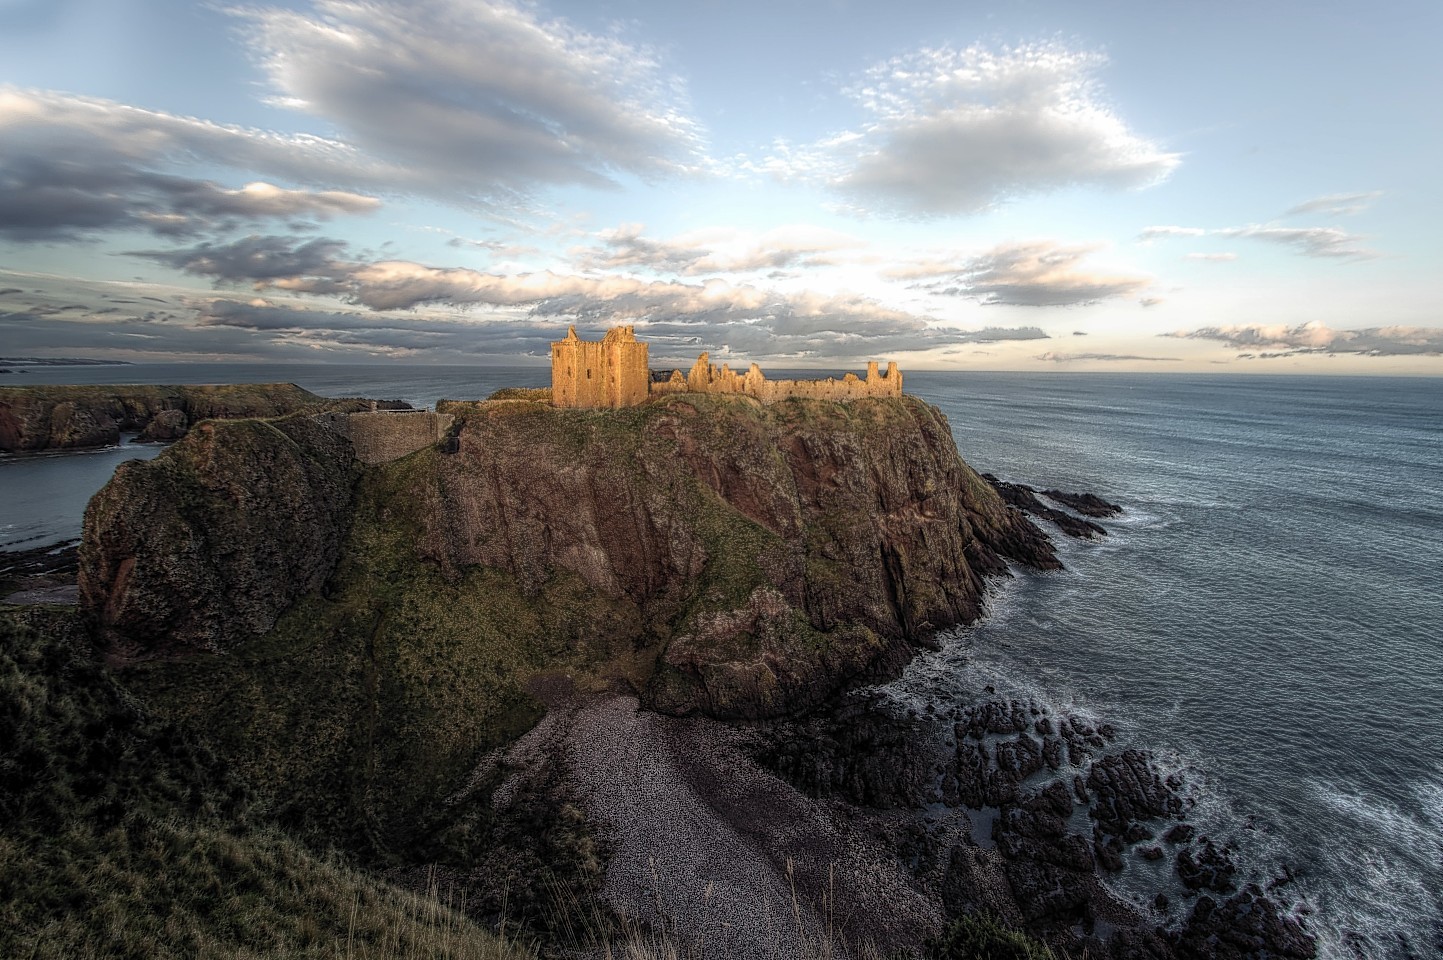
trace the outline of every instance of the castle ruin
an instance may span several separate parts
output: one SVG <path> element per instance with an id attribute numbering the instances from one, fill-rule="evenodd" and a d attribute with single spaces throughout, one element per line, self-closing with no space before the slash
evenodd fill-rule
<path id="1" fill-rule="evenodd" d="M 611 328 L 600 343 L 578 340 L 573 326 L 564 340 L 552 343 L 552 402 L 557 407 L 586 408 L 617 408 L 640 404 L 650 396 L 680 393 L 741 394 L 767 404 L 791 398 L 848 401 L 872 397 L 901 397 L 903 379 L 896 362 L 889 362 L 885 373 L 880 372 L 878 361 L 868 362 L 865 380 L 849 372 L 842 379 L 794 380 L 769 380 L 755 362 L 745 374 L 738 374 L 725 364 L 718 368 L 711 364 L 708 353 L 702 353 L 687 375 L 675 370 L 667 381 L 651 381 L 645 342 L 636 340 L 633 326 Z"/>
<path id="2" fill-rule="evenodd" d="M 647 343 L 636 340 L 633 326 L 611 327 L 600 342 L 579 341 L 574 327 L 570 327 L 566 339 L 552 343 L 552 398 L 555 406 L 577 408 L 619 408 L 637 405 L 648 399 L 650 380 Z"/>

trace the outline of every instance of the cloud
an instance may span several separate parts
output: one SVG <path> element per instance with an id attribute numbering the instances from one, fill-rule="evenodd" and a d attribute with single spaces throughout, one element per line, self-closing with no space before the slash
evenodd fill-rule
<path id="1" fill-rule="evenodd" d="M 1320 213 L 1338 216 L 1345 215 L 1355 215 L 1366 211 L 1376 199 L 1382 196 L 1382 190 L 1358 193 L 1343 193 L 1326 195 L 1295 205 L 1284 212 L 1283 216 L 1289 216 Z"/>
<path id="2" fill-rule="evenodd" d="M 1138 302 L 1142 307 L 1147 308 L 1159 305 L 1165 301 L 1165 298 L 1155 297 L 1145 297 L 1138 300 Z"/>
<path id="3" fill-rule="evenodd" d="M 1215 236 L 1256 239 L 1291 247 L 1297 252 L 1310 257 L 1346 259 L 1371 259 L 1380 255 L 1360 245 L 1365 238 L 1334 227 L 1284 227 L 1271 224 L 1255 225 L 1208 229 L 1176 226 L 1155 226 L 1146 228 L 1139 233 L 1138 239 L 1145 242 L 1160 238 Z M 1191 259 L 1231 259 L 1229 254 L 1189 254 Z"/>
<path id="4" fill-rule="evenodd" d="M 1037 360 L 1059 363 L 1066 363 L 1084 361 L 1143 361 L 1166 362 L 1180 362 L 1180 358 L 1172 357 L 1157 357 L 1121 354 L 1095 353 L 1070 353 L 1046 352 L 1036 357 Z"/>
<path id="5" fill-rule="evenodd" d="M 1184 259 L 1201 261 L 1216 262 L 1230 262 L 1237 260 L 1237 254 L 1232 252 L 1213 252 L 1209 253 L 1195 252 L 1184 254 Z"/>
<path id="6" fill-rule="evenodd" d="M 152 260 L 189 274 L 213 278 L 218 282 L 248 282 L 263 285 L 282 278 L 322 275 L 346 269 L 338 259 L 346 249 L 344 241 L 322 238 L 306 240 L 290 237 L 266 236 L 251 236 L 229 243 L 207 242 L 188 248 L 159 251 L 132 251 L 131 255 Z"/>
<path id="7" fill-rule="evenodd" d="M 250 38 L 274 91 L 274 104 L 317 116 L 341 129 L 350 143 L 388 163 L 412 170 L 425 182 L 473 199 L 498 200 L 540 185 L 573 184 L 606 185 L 620 172 L 652 177 L 679 173 L 700 164 L 701 140 L 697 124 L 689 118 L 679 80 L 662 72 L 656 54 L 645 47 L 587 33 L 561 19 L 543 20 L 534 5 L 492 0 L 420 0 L 400 6 L 340 0 L 315 0 L 314 12 L 275 8 L 246 8 L 236 12 L 250 23 Z"/>
<path id="8" fill-rule="evenodd" d="M 1144 241 L 1161 238 L 1182 236 L 1187 237 L 1193 237 L 1202 236 L 1208 233 L 1207 229 L 1170 225 L 1147 227 L 1140 232 L 1139 239 Z"/>
<path id="9" fill-rule="evenodd" d="M 845 195 L 861 210 L 925 217 L 977 212 L 1002 201 L 1078 185 L 1114 189 L 1147 187 L 1166 178 L 1181 159 L 1131 131 L 1104 101 L 1094 75 L 1107 62 L 1102 54 L 1071 51 L 1058 44 L 1036 44 L 993 51 L 980 46 L 927 48 L 877 64 L 845 91 L 869 116 L 862 128 L 837 134 L 811 147 L 792 148 L 784 143 L 754 169 L 805 179 L 819 178 Z"/>
<path id="10" fill-rule="evenodd" d="M 1247 227 L 1229 228 L 1211 231 L 1217 235 L 1258 239 L 1291 247 L 1297 252 L 1310 257 L 1353 259 L 1369 259 L 1379 256 L 1376 252 L 1366 249 L 1360 245 L 1364 238 L 1333 227 L 1289 228 L 1284 227 L 1251 225 Z"/>
<path id="11" fill-rule="evenodd" d="M 1435 328 L 1394 326 L 1365 328 L 1356 330 L 1335 330 L 1316 322 L 1297 324 L 1212 326 L 1163 334 L 1168 337 L 1219 341 L 1235 348 L 1268 348 L 1278 351 L 1270 356 L 1282 356 L 1300 353 L 1341 353 L 1380 356 L 1403 355 L 1443 355 L 1443 329 Z"/>
<path id="12" fill-rule="evenodd" d="M 1063 245 L 1048 241 L 1001 244 L 982 254 L 962 259 L 936 259 L 898 266 L 883 271 L 883 275 L 892 279 L 942 278 L 936 283 L 922 284 L 921 288 L 937 294 L 975 298 L 984 305 L 1059 306 L 1085 305 L 1112 298 L 1130 296 L 1150 282 L 1150 278 L 1094 273 L 1079 269 L 1080 262 L 1091 253 L 1100 249 L 1099 245 Z"/>
<path id="13" fill-rule="evenodd" d="M 313 138 L 279 136 L 129 107 L 112 102 L 0 88 L 0 235 L 14 240 L 75 240 L 110 230 L 138 230 L 172 238 L 269 220 L 296 221 L 372 212 L 381 205 L 375 197 L 339 189 L 290 189 L 259 180 L 232 190 L 213 181 L 170 173 L 171 166 L 199 160 L 210 165 L 264 170 L 280 178 L 305 182 L 381 180 L 382 170 L 369 176 L 342 145 Z"/>
<path id="14" fill-rule="evenodd" d="M 573 252 L 582 269 L 643 268 L 654 272 L 693 276 L 727 273 L 739 273 L 832 265 L 837 251 L 862 246 L 862 241 L 848 235 L 818 227 L 796 226 L 780 227 L 756 236 L 733 230 L 715 230 L 664 240 L 651 239 L 642 235 L 643 225 L 626 224 L 599 234 L 600 246 L 576 248 Z"/>
<path id="15" fill-rule="evenodd" d="M 330 296 L 370 312 L 311 311 L 301 316 L 274 306 L 214 297 L 198 316 L 203 323 L 275 331 L 331 329 L 354 339 L 356 330 L 366 331 L 367 342 L 419 350 L 427 343 L 440 350 L 436 337 L 472 322 L 544 323 L 553 336 L 569 322 L 599 330 L 616 323 L 639 323 L 655 344 L 652 353 L 679 361 L 705 348 L 723 358 L 736 351 L 760 360 L 820 361 L 866 359 L 957 344 L 1042 339 L 1048 335 L 1037 327 L 961 329 L 857 295 L 773 290 L 715 279 L 702 282 L 652 281 L 630 276 L 599 276 L 550 272 L 500 274 L 455 267 L 436 267 L 408 261 L 351 259 L 343 242 L 324 238 L 250 237 L 227 244 L 205 243 L 169 251 L 143 251 L 136 254 L 221 283 L 251 283 L 256 290 L 295 296 Z"/>
<path id="16" fill-rule="evenodd" d="M 231 11 L 247 23 L 249 43 L 276 91 L 271 103 L 313 115 L 340 135 L 283 134 L 138 108 L 102 99 L 0 86 L 0 234 L 19 239 L 78 239 L 109 229 L 139 229 L 165 236 L 193 236 L 224 218 L 320 218 L 375 209 L 370 192 L 421 195 L 489 210 L 522 205 L 535 190 L 556 185 L 614 186 L 619 173 L 655 178 L 704 167 L 699 129 L 687 115 L 680 81 L 662 73 L 654 55 L 643 47 L 585 33 L 560 20 L 543 21 L 529 4 L 423 0 L 400 7 L 340 0 L 319 0 L 311 12 L 255 7 Z M 176 174 L 180 165 L 198 163 L 265 179 L 238 189 Z M 275 186 L 271 181 L 314 188 L 317 192 Z"/>

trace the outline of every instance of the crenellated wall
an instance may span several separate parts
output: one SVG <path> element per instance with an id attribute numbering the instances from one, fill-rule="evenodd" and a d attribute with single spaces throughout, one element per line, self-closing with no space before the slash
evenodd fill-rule
<path id="1" fill-rule="evenodd" d="M 889 362 L 885 373 L 880 372 L 878 362 L 869 362 L 865 380 L 850 372 L 840 379 L 830 378 L 814 380 L 768 380 L 758 365 L 753 363 L 745 374 L 738 374 L 727 365 L 717 368 L 711 364 L 707 353 L 702 353 L 686 376 L 675 370 L 670 380 L 651 383 L 652 395 L 678 393 L 740 394 L 753 397 L 766 404 L 792 398 L 847 401 L 871 397 L 897 397 L 902 395 L 902 376 L 895 362 Z"/>
<path id="2" fill-rule="evenodd" d="M 382 464 L 395 460 L 442 440 L 453 423 L 453 415 L 420 411 L 378 411 L 374 412 L 326 414 L 318 418 L 336 432 L 351 441 L 357 460 L 368 465 Z"/>
<path id="3" fill-rule="evenodd" d="M 580 341 L 572 326 L 566 338 L 552 344 L 552 403 L 558 407 L 581 408 L 617 408 L 638 405 L 647 399 L 650 379 L 647 344 L 636 340 L 633 326 L 611 328 L 600 342 Z"/>

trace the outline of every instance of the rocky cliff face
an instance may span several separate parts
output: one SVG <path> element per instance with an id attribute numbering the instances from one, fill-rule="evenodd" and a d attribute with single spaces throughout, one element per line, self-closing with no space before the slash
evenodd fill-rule
<path id="1" fill-rule="evenodd" d="M 205 419 L 219 418 L 278 417 L 305 410 L 344 407 L 347 401 L 329 401 L 291 384 L 259 384 L 211 386 L 49 386 L 0 388 L 0 452 L 96 447 L 118 443 L 122 431 L 139 431 L 142 441 L 171 441 L 183 436 L 190 425 Z"/>
<path id="2" fill-rule="evenodd" d="M 959 458 L 945 417 L 915 398 L 866 400 L 847 404 L 801 401 L 765 407 L 746 397 L 674 396 L 633 410 L 594 415 L 520 402 L 447 407 L 462 419 L 459 456 L 441 458 L 435 485 L 428 487 L 418 550 L 451 571 L 476 564 L 506 570 L 531 591 L 560 569 L 574 572 L 600 596 L 634 605 L 649 633 L 668 642 L 647 694 L 651 706 L 672 713 L 699 709 L 718 716 L 767 716 L 809 706 L 849 677 L 906 660 L 910 647 L 937 629 L 977 617 L 987 575 L 1005 572 L 1004 557 L 1042 568 L 1058 566 L 1049 543 Z"/>
<path id="3" fill-rule="evenodd" d="M 349 521 L 354 480 L 359 473 L 346 441 L 304 416 L 271 421 L 205 422 L 156 460 L 125 462 L 86 508 L 79 572 L 80 599 L 106 644 L 117 656 L 154 656 L 189 648 L 220 652 L 270 629 L 278 615 L 298 597 L 321 588 L 334 568 Z"/>
<path id="4" fill-rule="evenodd" d="M 1042 568 L 1058 566 L 1048 541 L 958 457 L 945 417 L 914 398 L 864 400 L 850 404 L 798 401 L 765 407 L 748 398 L 676 396 L 626 411 L 585 412 L 519 400 L 446 405 L 459 423 L 459 454 L 419 453 L 395 502 L 365 504 L 403 550 L 454 581 L 479 568 L 501 574 L 521 606 L 538 603 L 563 579 L 587 595 L 576 629 L 609 650 L 639 645 L 657 656 L 642 693 L 651 706 L 667 712 L 758 718 L 807 708 L 856 676 L 897 667 L 936 629 L 977 617 L 988 575 L 1005 573 L 1005 558 Z M 89 507 L 81 559 L 81 599 L 112 648 L 127 655 L 152 655 L 189 647 L 220 652 L 267 630 L 295 598 L 320 588 L 334 569 L 351 513 L 350 489 L 356 470 L 342 441 L 308 418 L 206 425 L 154 462 L 126 464 Z"/>

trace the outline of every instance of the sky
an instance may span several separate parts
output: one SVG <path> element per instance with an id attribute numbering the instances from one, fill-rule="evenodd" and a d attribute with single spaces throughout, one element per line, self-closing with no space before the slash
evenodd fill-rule
<path id="1" fill-rule="evenodd" d="M 794 368 L 855 368 L 868 359 L 896 360 L 906 369 L 1385 374 L 1443 375 L 1440 257 L 1443 4 L 1416 2 L 1253 2 L 729 0 L 181 2 L 177 0 L 0 0 L 0 356 L 276 362 L 542 363 L 570 324 L 584 337 L 632 323 L 658 365 L 696 358 Z"/>

